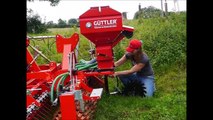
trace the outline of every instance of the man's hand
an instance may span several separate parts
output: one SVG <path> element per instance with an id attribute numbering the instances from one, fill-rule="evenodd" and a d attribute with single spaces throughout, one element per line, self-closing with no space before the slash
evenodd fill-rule
<path id="1" fill-rule="evenodd" d="M 116 72 L 114 72 L 114 74 L 108 76 L 112 78 L 113 78 L 117 76 L 118 73 Z"/>
<path id="2" fill-rule="evenodd" d="M 115 77 L 118 76 L 118 72 L 114 72 L 113 76 Z"/>

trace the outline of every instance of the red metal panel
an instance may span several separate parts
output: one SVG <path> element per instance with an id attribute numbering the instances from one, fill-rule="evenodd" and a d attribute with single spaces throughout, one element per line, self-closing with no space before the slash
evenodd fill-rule
<path id="1" fill-rule="evenodd" d="M 62 70 L 68 70 L 69 66 L 69 56 L 68 58 L 69 53 L 71 50 L 71 44 L 66 44 L 68 45 L 64 45 L 63 56 L 62 66 Z M 73 60 L 73 62 L 74 62 L 74 61 Z"/>
<path id="2" fill-rule="evenodd" d="M 115 73 L 111 71 L 104 71 L 102 72 L 87 72 L 86 71 L 85 76 L 89 76 L 100 75 L 111 75 Z"/>
<path id="3" fill-rule="evenodd" d="M 97 60 L 104 60 L 102 61 L 107 60 L 112 60 L 113 59 L 112 56 L 113 55 L 112 51 L 112 47 L 110 46 L 99 46 L 101 47 L 97 47 L 96 50 L 97 54 L 96 52 L 97 56 Z"/>
<path id="4" fill-rule="evenodd" d="M 117 16 L 111 15 L 112 16 L 103 17 L 100 13 L 100 16 L 95 18 L 89 17 L 91 18 L 87 18 L 81 19 L 80 24 L 81 25 L 83 25 L 79 27 L 81 27 L 81 32 L 83 33 L 102 32 L 118 31 L 122 30 L 122 19 L 121 15 L 115 15 Z"/>
<path id="5" fill-rule="evenodd" d="M 92 92 L 93 89 L 85 84 L 84 82 L 80 82 L 79 86 L 81 86 L 79 87 L 89 92 Z"/>
<path id="6" fill-rule="evenodd" d="M 96 50 L 97 54 L 96 52 L 97 55 L 98 67 L 100 69 L 113 69 L 114 67 L 113 55 L 112 51 L 112 47 L 110 46 L 99 46 L 101 47 L 97 47 Z"/>
<path id="7" fill-rule="evenodd" d="M 74 93 L 72 92 L 67 92 L 67 93 L 60 95 L 60 106 L 62 118 L 62 120 L 76 120 L 77 118 L 76 111 L 75 100 Z"/>
<path id="8" fill-rule="evenodd" d="M 47 83 L 44 81 L 39 81 L 38 83 L 34 85 L 31 89 L 35 89 L 40 88 L 42 84 Z M 41 87 L 41 90 L 35 90 L 31 92 L 31 96 L 32 94 L 33 96 L 39 93 L 41 93 L 45 91 L 46 90 L 48 89 L 42 89 Z"/>
<path id="9" fill-rule="evenodd" d="M 124 26 L 122 24 L 122 14 L 119 12 L 113 9 L 108 6 L 103 6 L 101 7 L 92 7 L 87 11 L 84 13 L 79 17 L 80 27 L 80 32 L 88 39 L 96 45 L 97 61 L 99 70 L 106 70 L 113 71 L 114 65 L 113 52 L 112 48 L 128 34 L 122 34 L 124 33 L 133 32 L 134 29 L 130 27 Z"/>
<path id="10" fill-rule="evenodd" d="M 30 53 L 28 49 L 26 49 L 27 54 L 26 52 L 27 58 L 27 62 L 28 66 L 33 60 L 33 57 L 31 53 Z M 33 71 L 39 71 L 40 69 L 37 63 L 36 62 L 35 60 L 30 67 L 30 70 Z"/>
<path id="11" fill-rule="evenodd" d="M 50 72 L 40 71 L 41 72 L 27 73 L 27 81 L 31 79 L 40 79 L 47 80 L 51 79 L 51 73 Z"/>
<path id="12" fill-rule="evenodd" d="M 117 11 L 112 9 L 108 6 L 104 6 L 102 7 L 96 7 L 92 7 L 87 11 L 79 17 L 80 23 L 80 28 L 81 34 L 82 34 L 95 44 L 95 45 L 106 44 L 112 45 L 112 41 L 119 35 L 122 30 L 122 17 L 121 13 Z"/>
<path id="13" fill-rule="evenodd" d="M 90 10 L 87 11 L 80 16 L 80 18 L 96 17 L 99 17 L 101 13 L 102 16 L 119 15 L 121 14 L 121 13 L 117 11 L 110 8 L 109 10 L 109 6 L 101 6 L 100 8 L 102 9 L 99 9 L 99 7 L 91 7 Z"/>
<path id="14" fill-rule="evenodd" d="M 41 104 L 40 103 L 35 100 L 37 99 L 34 99 L 31 95 L 27 95 L 26 102 L 27 100 L 26 104 L 26 108 L 27 107 L 33 103 L 35 103 L 36 106 L 40 106 Z"/>
<path id="15" fill-rule="evenodd" d="M 58 34 L 57 36 L 56 34 L 56 44 L 57 52 L 59 53 L 63 53 L 65 43 L 66 44 L 72 44 L 71 49 L 72 52 L 75 48 L 79 40 L 79 35 L 76 33 L 75 33 L 69 38 L 65 38 Z"/>
<path id="16" fill-rule="evenodd" d="M 28 46 L 30 42 L 28 38 L 26 40 L 26 48 Z"/>
<path id="17" fill-rule="evenodd" d="M 84 36 L 96 45 L 99 46 L 108 45 L 112 46 L 114 39 L 122 32 L 120 31 L 115 32 L 109 31 L 111 32 L 99 33 L 95 33 L 94 31 L 94 34 L 83 34 Z"/>

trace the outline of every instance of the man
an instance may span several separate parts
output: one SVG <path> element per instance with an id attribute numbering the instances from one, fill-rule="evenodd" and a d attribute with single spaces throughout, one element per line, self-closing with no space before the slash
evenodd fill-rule
<path id="1" fill-rule="evenodd" d="M 141 41 L 136 39 L 132 39 L 129 44 L 129 45 L 126 49 L 126 53 L 117 61 L 114 63 L 115 67 L 117 67 L 121 65 L 128 60 L 130 60 L 132 63 L 132 68 L 128 70 L 120 71 L 115 72 L 113 76 L 118 76 L 125 88 L 124 87 L 124 92 L 126 93 L 131 90 L 133 90 L 134 93 L 132 94 L 138 93 L 143 96 L 145 96 L 149 97 L 153 96 L 154 90 L 155 92 L 154 73 L 152 67 L 147 55 L 142 49 L 142 43 Z"/>

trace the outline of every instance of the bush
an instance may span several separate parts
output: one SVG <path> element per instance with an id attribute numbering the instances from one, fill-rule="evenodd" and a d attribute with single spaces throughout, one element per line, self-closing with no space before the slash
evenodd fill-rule
<path id="1" fill-rule="evenodd" d="M 139 19 L 125 22 L 124 24 L 134 27 L 135 30 L 132 38 L 143 40 L 144 43 L 143 48 L 144 50 L 148 55 L 155 70 L 159 71 L 163 68 L 168 68 L 168 67 L 173 65 L 184 66 L 186 65 L 186 12 L 182 12 L 178 14 L 174 13 L 170 13 L 168 17 L 161 17 L 145 19 Z M 121 47 L 116 49 L 117 54 L 115 54 L 117 58 L 121 58 L 120 54 L 123 53 L 119 51 L 125 49 L 121 49 L 129 43 L 125 39 L 123 43 L 123 40 L 119 45 Z"/>

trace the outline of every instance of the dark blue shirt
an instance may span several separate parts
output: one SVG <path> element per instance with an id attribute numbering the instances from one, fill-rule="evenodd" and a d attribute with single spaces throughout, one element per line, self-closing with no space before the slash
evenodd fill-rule
<path id="1" fill-rule="evenodd" d="M 150 63 L 148 56 L 144 53 L 143 53 L 141 57 L 141 60 L 138 62 L 141 63 L 145 64 L 145 65 L 141 70 L 137 72 L 137 74 L 143 76 L 147 76 L 154 75 L 153 69 Z M 132 61 L 132 62 L 133 67 L 136 63 L 133 57 L 128 55 L 129 54 L 124 55 L 126 56 L 126 58 Z"/>

